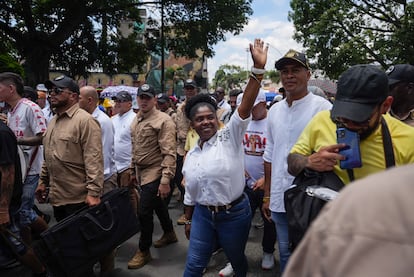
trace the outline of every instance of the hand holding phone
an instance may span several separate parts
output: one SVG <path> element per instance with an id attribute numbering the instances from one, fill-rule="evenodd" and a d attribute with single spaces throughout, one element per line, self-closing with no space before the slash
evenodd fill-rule
<path id="1" fill-rule="evenodd" d="M 347 145 L 338 152 L 342 155 L 347 159 L 340 161 L 340 168 L 345 169 L 349 169 L 358 168 L 362 166 L 359 143 L 359 133 L 351 131 L 346 128 L 337 128 L 337 142 L 346 144 Z"/>

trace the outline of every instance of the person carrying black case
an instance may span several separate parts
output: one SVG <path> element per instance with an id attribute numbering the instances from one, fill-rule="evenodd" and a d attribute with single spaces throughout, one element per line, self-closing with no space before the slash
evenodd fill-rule
<path id="1" fill-rule="evenodd" d="M 99 205 L 92 207 L 86 207 L 73 214 L 47 230 L 41 234 L 41 239 L 34 247 L 36 253 L 40 259 L 46 266 L 53 276 L 71 277 L 76 276 L 81 276 L 105 255 L 113 249 L 127 240 L 140 230 L 139 222 L 135 213 L 129 200 L 129 193 L 127 188 L 121 188 L 110 191 L 103 196 Z"/>

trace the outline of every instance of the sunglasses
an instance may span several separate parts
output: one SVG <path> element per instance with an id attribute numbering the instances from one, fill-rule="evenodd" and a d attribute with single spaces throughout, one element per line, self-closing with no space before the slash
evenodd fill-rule
<path id="1" fill-rule="evenodd" d="M 370 116 L 367 120 L 359 122 L 355 121 L 340 117 L 335 118 L 334 121 L 336 124 L 341 125 L 345 127 L 347 127 L 351 125 L 354 126 L 367 127 L 374 118 L 374 117 L 379 111 L 380 106 L 378 106 Z"/>
<path id="2" fill-rule="evenodd" d="M 65 91 L 64 90 L 63 88 L 55 87 L 53 88 L 48 90 L 48 91 L 49 94 L 53 93 L 60 94 Z"/>
<path id="3" fill-rule="evenodd" d="M 65 88 L 54 87 L 54 88 L 48 90 L 48 93 L 51 94 L 52 92 L 58 95 L 62 94 L 65 90 Z M 71 93 L 75 93 L 77 92 L 68 91 L 67 92 Z"/>

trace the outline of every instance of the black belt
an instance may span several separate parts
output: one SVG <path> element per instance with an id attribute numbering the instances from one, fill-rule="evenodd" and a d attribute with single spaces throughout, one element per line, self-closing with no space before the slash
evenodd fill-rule
<path id="1" fill-rule="evenodd" d="M 230 209 L 234 206 L 241 202 L 244 198 L 244 192 L 242 195 L 233 201 L 229 204 L 221 206 L 203 205 L 200 206 L 206 207 L 209 210 L 214 212 L 225 211 L 229 210 Z"/>

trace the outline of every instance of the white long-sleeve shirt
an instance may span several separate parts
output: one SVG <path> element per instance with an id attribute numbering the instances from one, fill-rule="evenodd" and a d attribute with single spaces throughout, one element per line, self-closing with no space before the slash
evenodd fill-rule
<path id="1" fill-rule="evenodd" d="M 325 110 L 330 110 L 332 106 L 330 102 L 323 98 L 308 92 L 306 96 L 298 100 L 294 101 L 290 107 L 285 99 L 273 105 L 268 114 L 267 141 L 265 152 L 263 156 L 264 161 L 271 163 L 271 179 L 270 210 L 273 212 L 285 212 L 284 201 L 284 193 L 292 184 L 294 177 L 287 172 L 287 157 L 291 149 L 296 142 L 299 136 L 305 127 L 314 115 L 320 111 Z"/>

